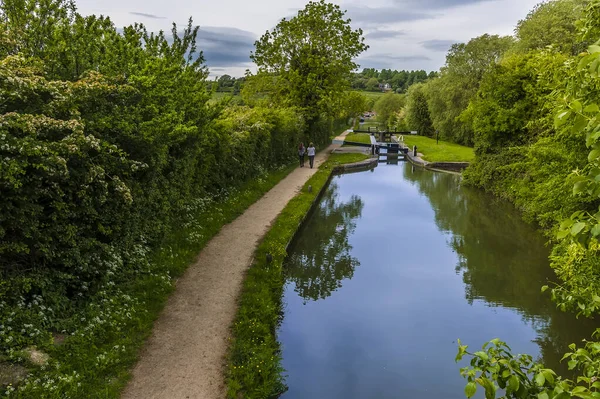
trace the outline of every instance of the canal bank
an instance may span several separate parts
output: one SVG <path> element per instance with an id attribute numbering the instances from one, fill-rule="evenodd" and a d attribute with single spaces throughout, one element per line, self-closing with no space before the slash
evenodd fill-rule
<path id="1" fill-rule="evenodd" d="M 310 216 L 313 208 L 318 204 L 323 193 L 333 175 L 342 171 L 350 164 L 359 164 L 364 168 L 365 154 L 338 154 L 334 153 L 302 187 L 297 195 L 291 199 L 275 220 L 254 253 L 252 265 L 246 273 L 241 294 L 238 301 L 238 309 L 231 330 L 230 346 L 225 369 L 228 398 L 246 397 L 251 398 L 276 397 L 286 390 L 282 373 L 280 346 L 275 334 L 281 318 L 282 307 L 281 302 L 284 282 L 283 265 L 288 249 L 292 244 L 295 236 Z M 367 160 L 369 165 L 374 165 L 372 161 Z"/>

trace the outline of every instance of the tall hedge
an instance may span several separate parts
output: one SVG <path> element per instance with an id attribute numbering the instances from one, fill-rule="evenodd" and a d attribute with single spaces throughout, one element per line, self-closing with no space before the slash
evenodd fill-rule
<path id="1" fill-rule="evenodd" d="M 222 197 L 228 192 L 269 169 L 295 160 L 297 142 L 312 140 L 325 145 L 333 127 L 328 120 L 310 130 L 298 112 L 288 109 L 211 105 L 205 88 L 208 73 L 194 41 L 198 30 L 189 23 L 182 33 L 174 26 L 171 40 L 162 33 L 150 34 L 140 25 L 126 27 L 120 34 L 107 18 L 80 17 L 66 0 L 46 1 L 26 0 L 17 8 L 12 0 L 0 3 L 0 171 L 0 328 L 25 324 L 56 331 L 67 329 L 68 318 L 105 284 L 126 279 L 134 265 L 127 257 L 159 247 L 163 238 L 185 214 L 187 205 L 198 199 Z M 42 335 L 21 334 L 17 339 L 0 339 L 0 353 L 40 343 Z M 53 311 L 39 316 L 27 310 L 42 306 Z"/>

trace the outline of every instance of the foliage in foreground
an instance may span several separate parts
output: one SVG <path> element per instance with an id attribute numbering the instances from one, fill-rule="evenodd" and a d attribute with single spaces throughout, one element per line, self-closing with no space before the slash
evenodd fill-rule
<path id="1" fill-rule="evenodd" d="M 276 337 L 276 330 L 281 317 L 281 301 L 283 292 L 284 278 L 282 267 L 286 255 L 286 247 L 297 231 L 320 191 L 325 185 L 334 167 L 341 164 L 361 161 L 369 157 L 361 154 L 338 154 L 334 153 L 307 182 L 297 196 L 289 202 L 277 219 L 255 252 L 254 262 L 245 279 L 239 307 L 233 327 L 227 371 L 228 398 L 242 397 L 252 399 L 276 397 L 286 390 L 281 363 L 280 347 Z M 267 254 L 271 254 L 272 260 L 267 262 Z M 312 193 L 307 192 L 310 184 L 313 189 Z"/>
<path id="2" fill-rule="evenodd" d="M 65 341 L 60 345 L 47 345 L 41 346 L 50 356 L 50 364 L 41 368 L 26 364 L 21 350 L 9 350 L 10 358 L 29 366 L 31 374 L 19 387 L 4 387 L 4 394 L 16 398 L 75 398 L 94 397 L 117 398 L 128 377 L 129 368 L 136 362 L 139 349 L 150 332 L 154 321 L 174 286 L 174 281 L 182 274 L 198 253 L 223 225 L 229 223 L 288 174 L 296 165 L 262 175 L 243 187 L 222 192 L 218 198 L 200 198 L 185 207 L 185 211 L 174 223 L 174 227 L 156 250 L 151 251 L 146 247 L 139 247 L 127 254 L 127 263 L 131 270 L 126 273 L 117 269 L 124 260 L 115 256 L 113 260 L 116 272 L 108 284 L 88 299 L 89 305 L 78 310 L 68 322 Z M 32 313 L 42 312 L 46 315 L 52 315 L 53 311 L 43 306 L 43 298 L 35 297 L 39 303 L 30 308 L 25 301 L 12 310 L 5 305 L 0 306 L 3 312 L 11 311 L 13 319 L 26 329 L 26 333 L 43 331 L 33 318 L 26 320 L 20 319 Z M 22 333 L 9 320 L 0 330 L 1 338 L 11 341 L 18 340 Z"/>

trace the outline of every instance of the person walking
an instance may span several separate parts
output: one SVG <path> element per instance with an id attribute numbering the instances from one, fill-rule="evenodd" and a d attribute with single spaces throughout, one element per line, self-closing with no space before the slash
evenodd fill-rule
<path id="1" fill-rule="evenodd" d="M 300 167 L 304 167 L 304 157 L 306 150 L 302 142 L 301 142 L 298 148 L 298 152 L 299 158 Z"/>
<path id="2" fill-rule="evenodd" d="M 314 146 L 312 142 L 311 141 L 307 150 L 309 160 L 310 168 L 313 168 L 315 153 L 316 151 Z"/>

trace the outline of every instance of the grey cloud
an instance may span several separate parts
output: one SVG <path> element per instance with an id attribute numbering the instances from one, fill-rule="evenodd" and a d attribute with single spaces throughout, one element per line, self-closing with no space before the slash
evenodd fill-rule
<path id="1" fill-rule="evenodd" d="M 198 49 L 202 51 L 207 65 L 212 68 L 217 67 L 245 66 L 251 62 L 249 57 L 251 52 L 254 48 L 254 43 L 256 39 L 253 33 L 234 28 L 224 27 L 201 27 L 198 34 L 197 44 Z"/>
<path id="2" fill-rule="evenodd" d="M 433 18 L 436 16 L 429 13 L 409 11 L 407 11 L 405 7 L 382 7 L 378 8 L 350 6 L 346 8 L 347 12 L 347 16 L 351 18 L 353 22 L 355 22 L 365 27 L 373 27 L 385 24 L 420 20 Z"/>
<path id="3" fill-rule="evenodd" d="M 361 57 L 357 61 L 361 68 L 392 69 L 402 69 L 407 68 L 403 65 L 407 63 L 413 64 L 432 60 L 428 57 L 423 55 L 405 55 L 383 54 L 372 54 L 372 55 Z"/>
<path id="4" fill-rule="evenodd" d="M 409 7 L 413 7 L 418 9 L 429 10 L 436 9 L 434 10 L 446 9 L 455 7 L 471 5 L 485 2 L 494 1 L 498 0 L 394 0 L 394 4 L 395 3 L 401 6 Z"/>
<path id="5" fill-rule="evenodd" d="M 368 33 L 365 36 L 366 39 L 384 39 L 395 38 L 407 34 L 403 31 L 387 30 L 383 30 L 375 29 L 375 30 Z"/>
<path id="6" fill-rule="evenodd" d="M 433 39 L 435 40 L 429 40 L 421 42 L 420 43 L 423 47 L 429 50 L 443 52 L 445 52 L 457 41 L 449 40 Z"/>
<path id="7" fill-rule="evenodd" d="M 129 14 L 130 14 L 147 18 L 154 19 L 166 19 L 166 17 L 163 17 L 152 14 L 137 12 L 129 12 Z"/>

